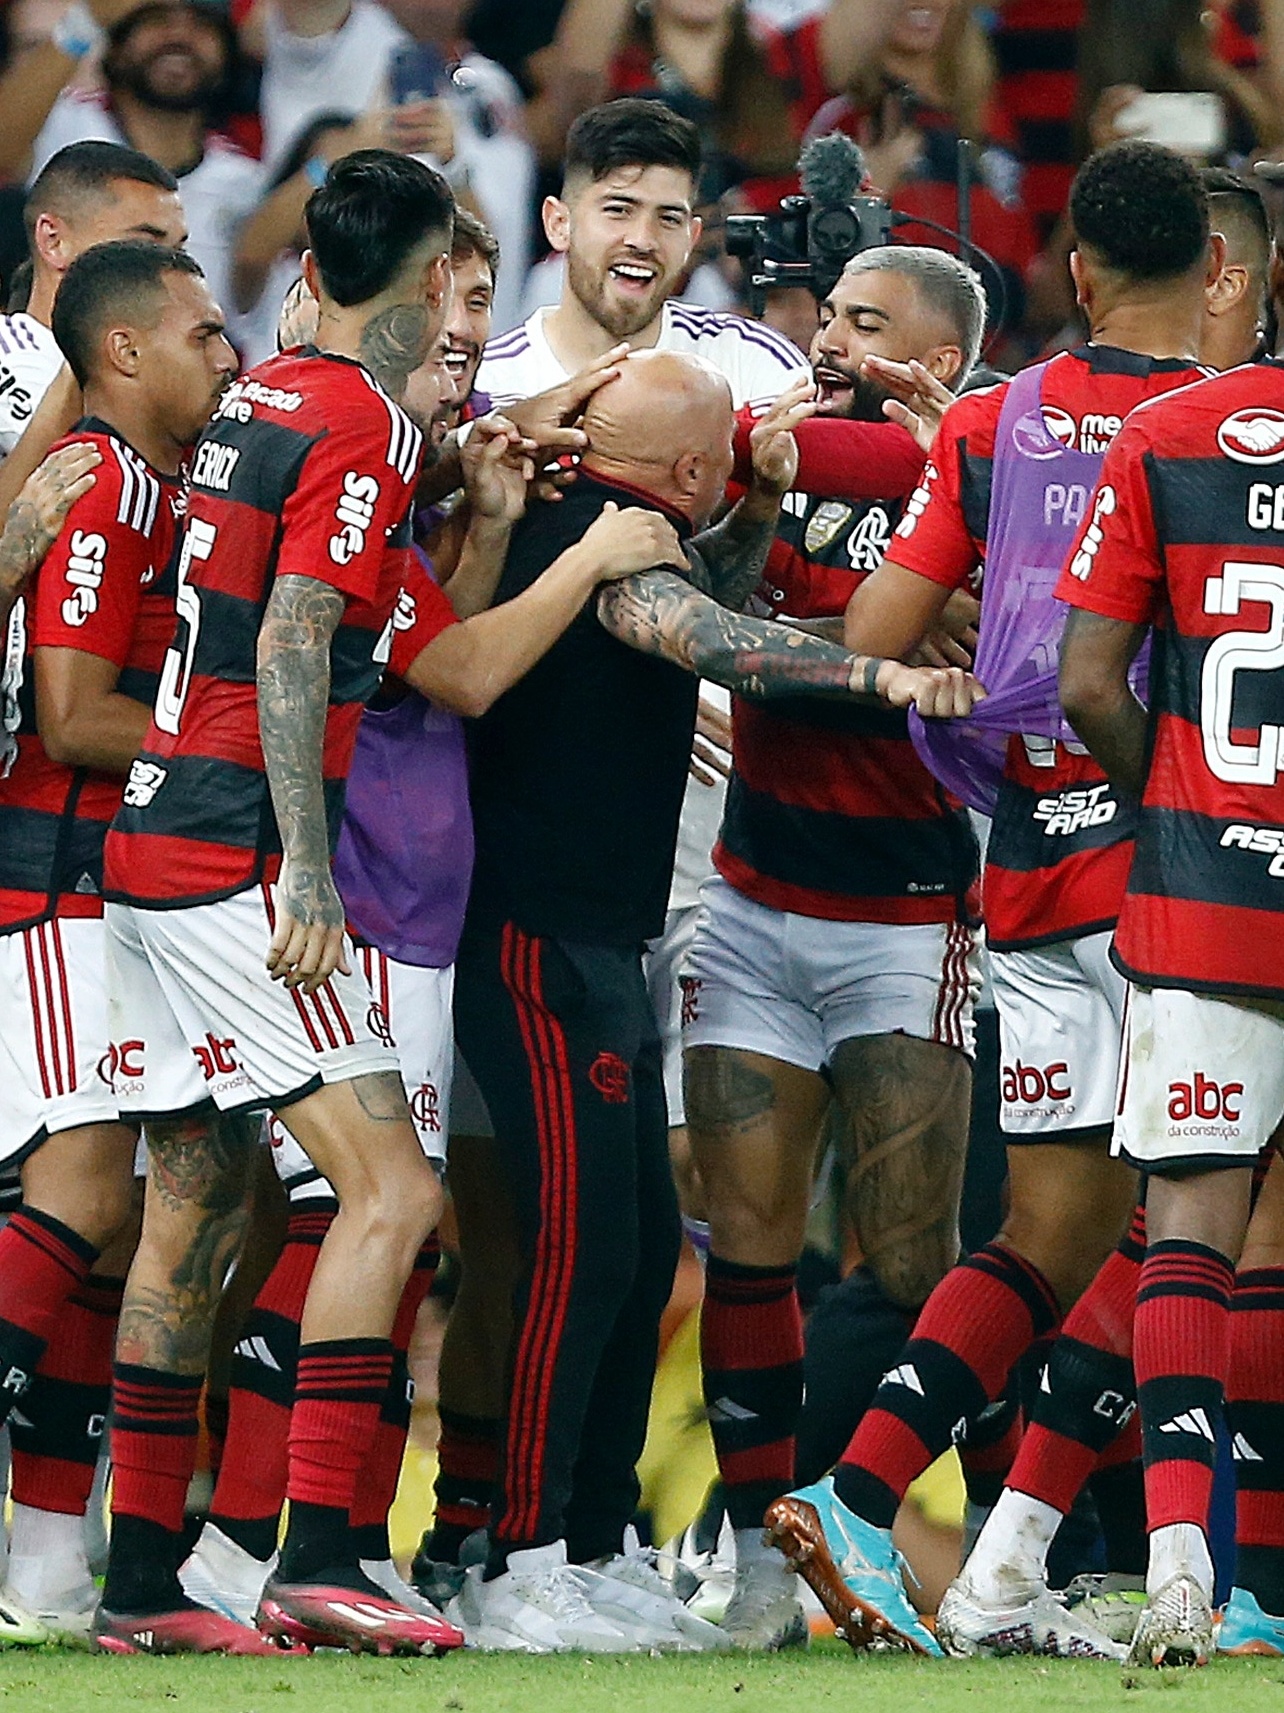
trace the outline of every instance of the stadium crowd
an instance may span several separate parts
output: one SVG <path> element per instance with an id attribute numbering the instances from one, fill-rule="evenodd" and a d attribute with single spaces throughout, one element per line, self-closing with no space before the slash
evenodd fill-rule
<path id="1" fill-rule="evenodd" d="M 1284 0 L 1196 5 L 1187 0 L 528 0 L 13 0 L 0 15 L 0 622 L 0 1412 L 9 1468 L 0 1643 L 159 1653 L 765 1650 L 803 1646 L 822 1616 L 853 1649 L 1189 1664 L 1284 1646 L 1284 784 L 1284 379 L 1281 369 Z M 673 1323 L 697 1301 L 701 1412 L 718 1479 L 667 1541 L 639 1478 Z M 389 1516 L 412 1451 L 415 1386 L 436 1395 L 435 1478 L 411 1562 L 393 1557 Z M 949 1530 L 930 1524 L 915 1498 L 948 1468 L 961 1484 Z"/>

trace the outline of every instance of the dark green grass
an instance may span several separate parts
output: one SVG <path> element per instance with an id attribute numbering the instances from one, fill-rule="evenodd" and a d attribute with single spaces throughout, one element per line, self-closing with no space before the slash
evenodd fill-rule
<path id="1" fill-rule="evenodd" d="M 388 1661 L 327 1655 L 302 1660 L 128 1659 L 37 1651 L 0 1653 L 0 1713 L 286 1713 L 671 1713 L 932 1713 L 1050 1713 L 1126 1709 L 1134 1713 L 1284 1713 L 1284 1660 L 1221 1661 L 1201 1672 L 1138 1673 L 1109 1666 L 1029 1660 L 959 1664 L 885 1658 L 857 1659 L 833 1642 L 784 1657 L 717 1656 L 604 1659 L 458 1655 L 439 1661 Z"/>

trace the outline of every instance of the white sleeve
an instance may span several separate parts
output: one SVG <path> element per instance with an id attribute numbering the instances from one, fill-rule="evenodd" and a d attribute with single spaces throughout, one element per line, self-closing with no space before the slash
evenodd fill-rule
<path id="1" fill-rule="evenodd" d="M 0 319 L 0 456 L 7 457 L 24 431 L 57 370 L 60 359 L 52 363 L 48 352 L 21 348 L 9 334 L 6 321 Z"/>
<path id="2" fill-rule="evenodd" d="M 108 115 L 94 101 L 64 92 L 55 101 L 44 124 L 33 143 L 29 182 L 33 180 L 56 152 L 69 145 L 84 141 L 119 141 L 119 132 Z"/>

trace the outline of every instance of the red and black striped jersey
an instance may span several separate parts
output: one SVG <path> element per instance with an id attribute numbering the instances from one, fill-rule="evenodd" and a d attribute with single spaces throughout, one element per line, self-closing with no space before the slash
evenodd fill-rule
<path id="1" fill-rule="evenodd" d="M 1135 414 L 1107 456 L 1093 513 L 1056 591 L 1071 604 L 1129 624 L 1153 624 L 1149 756 L 1134 857 L 1112 953 L 1126 976 L 1140 984 L 1284 999 L 1284 365 L 1268 360 L 1206 380 Z"/>
<path id="2" fill-rule="evenodd" d="M 125 779 L 52 761 L 37 730 L 34 684 L 34 652 L 43 647 L 75 650 L 108 660 L 118 668 L 115 690 L 151 707 L 175 623 L 174 543 L 184 496 L 179 480 L 158 473 L 104 421 L 85 419 L 67 440 L 96 445 L 102 456 L 93 487 L 75 503 L 44 562 L 35 586 L 12 612 L 4 700 L 8 756 L 0 782 L 0 934 L 55 916 L 98 916 L 102 910 L 103 846 L 108 827 L 121 802 Z"/>
<path id="3" fill-rule="evenodd" d="M 1008 950 L 1083 936 L 1110 928 L 1116 919 L 1130 861 L 1133 815 L 1089 756 L 1064 745 L 1013 736 L 987 845 L 981 907 L 991 949 Z M 950 588 L 974 586 L 985 557 L 996 436 L 1006 385 L 962 396 L 947 412 L 919 488 L 908 503 L 887 555 L 892 561 Z M 1104 452 L 1135 405 L 1197 379 L 1205 372 L 1183 360 L 1157 359 L 1112 347 L 1089 345 L 1054 357 L 1047 366 L 1042 388 L 1043 414 L 1049 430 L 1066 445 L 1084 453 Z M 1090 496 L 1080 487 L 1069 487 L 1063 499 L 1076 522 Z"/>
<path id="4" fill-rule="evenodd" d="M 967 916 L 977 873 L 977 850 L 966 813 L 950 802 L 912 748 L 905 712 L 836 699 L 796 697 L 762 699 L 739 695 L 733 698 L 733 767 L 714 864 L 731 886 L 767 907 L 822 919 L 904 924 L 952 922 Z M 788 495 L 753 608 L 768 615 L 806 619 L 841 615 L 856 587 L 881 562 L 902 502 L 851 502 Z"/>
<path id="5" fill-rule="evenodd" d="M 342 820 L 344 788 L 361 712 L 388 657 L 394 609 L 409 547 L 409 506 L 423 448 L 421 432 L 358 362 L 305 347 L 280 354 L 233 383 L 193 456 L 191 499 L 177 566 L 178 629 L 164 667 L 151 727 L 125 788 L 124 802 L 106 842 L 106 896 L 147 908 L 172 908 L 229 896 L 275 874 L 281 850 L 258 732 L 256 641 L 276 578 L 291 574 L 325 582 L 348 597 L 344 615 L 331 641 L 329 699 L 321 770 L 332 846 Z"/>

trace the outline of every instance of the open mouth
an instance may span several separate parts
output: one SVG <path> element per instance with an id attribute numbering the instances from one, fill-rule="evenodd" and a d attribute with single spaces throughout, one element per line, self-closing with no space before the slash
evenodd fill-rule
<path id="1" fill-rule="evenodd" d="M 658 277 L 658 270 L 645 264 L 626 262 L 614 264 L 609 270 L 609 277 L 625 292 L 636 295 L 643 295 L 651 289 Z"/>
<path id="2" fill-rule="evenodd" d="M 442 359 L 443 366 L 453 381 L 457 383 L 464 378 L 477 353 L 471 349 L 459 349 L 453 348 L 446 351 Z"/>
<path id="3" fill-rule="evenodd" d="M 830 368 L 816 368 L 815 378 L 819 392 L 817 407 L 820 413 L 838 413 L 850 405 L 855 390 L 852 378 L 841 370 Z"/>

